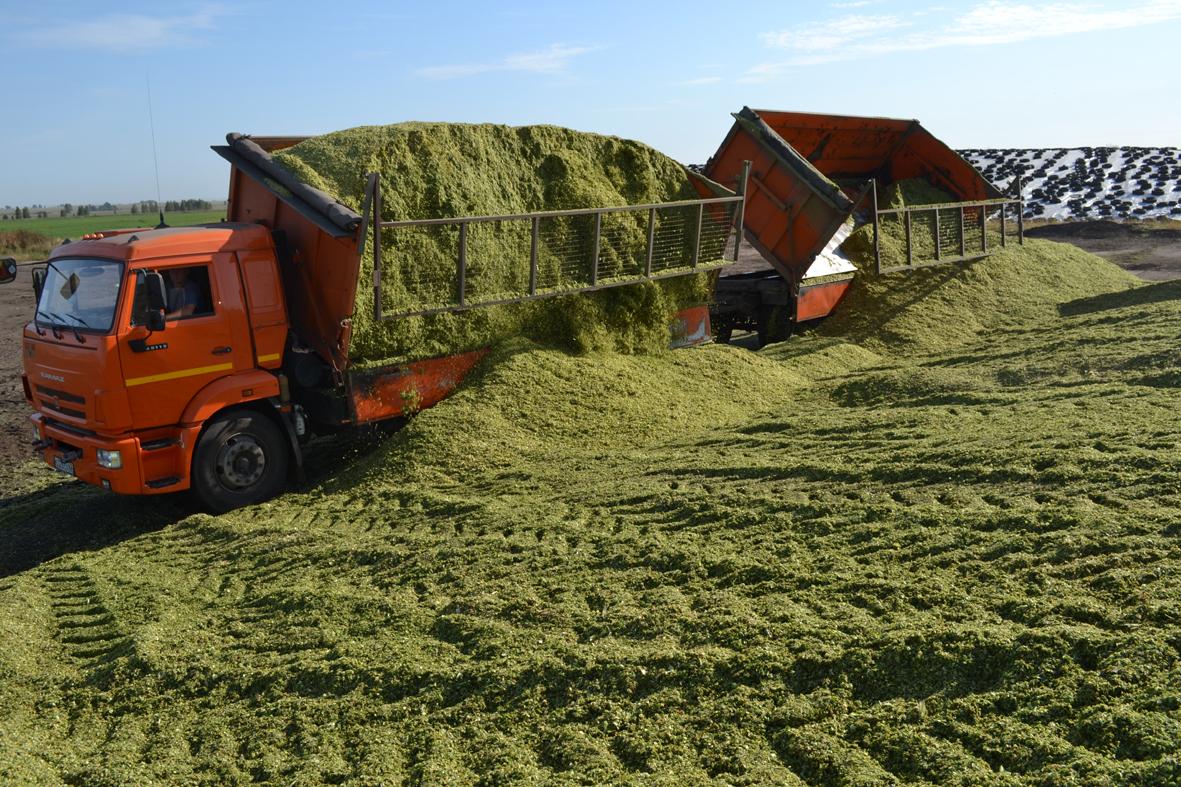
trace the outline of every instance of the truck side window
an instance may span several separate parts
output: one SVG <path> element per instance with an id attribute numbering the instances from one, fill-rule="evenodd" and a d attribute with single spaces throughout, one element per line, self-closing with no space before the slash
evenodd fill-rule
<path id="1" fill-rule="evenodd" d="M 161 270 L 165 283 L 167 299 L 166 319 L 170 321 L 192 317 L 213 315 L 212 298 L 207 265 L 185 267 Z M 139 314 L 143 307 L 145 295 L 143 284 L 139 283 L 135 288 L 132 315 Z M 133 316 L 132 325 L 137 325 Z"/>
<path id="2" fill-rule="evenodd" d="M 167 295 L 166 320 L 172 320 L 209 315 L 213 313 L 211 291 L 207 266 L 191 266 L 163 270 Z"/>

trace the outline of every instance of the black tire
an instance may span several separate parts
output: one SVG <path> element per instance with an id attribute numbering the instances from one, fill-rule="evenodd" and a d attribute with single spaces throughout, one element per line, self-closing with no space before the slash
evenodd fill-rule
<path id="1" fill-rule="evenodd" d="M 290 457 L 286 439 L 276 424 L 265 415 L 248 409 L 235 409 L 220 414 L 211 420 L 199 439 L 194 454 L 191 477 L 191 487 L 202 506 L 214 513 L 220 513 L 267 500 L 281 493 L 286 484 Z"/>
<path id="2" fill-rule="evenodd" d="M 783 305 L 762 305 L 759 310 L 757 321 L 758 347 L 762 347 L 768 344 L 783 341 L 790 337 L 793 326 L 788 307 Z"/>

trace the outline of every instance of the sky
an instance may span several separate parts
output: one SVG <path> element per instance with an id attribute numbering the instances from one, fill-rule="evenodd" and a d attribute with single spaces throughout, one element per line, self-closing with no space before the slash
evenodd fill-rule
<path id="1" fill-rule="evenodd" d="M 0 1 L 0 47 L 8 67 L 0 91 L 0 205 L 121 202 L 156 198 L 151 131 L 154 124 L 162 198 L 225 198 L 229 166 L 208 149 L 230 132 L 311 135 L 361 125 L 417 120 L 522 124 L 547 123 L 641 140 L 686 163 L 702 163 L 713 153 L 741 107 L 914 118 L 953 147 L 1181 146 L 1181 0 L 1066 2 L 837 0 L 833 2 L 557 2 L 372 2 L 368 0 L 209 3 Z"/>

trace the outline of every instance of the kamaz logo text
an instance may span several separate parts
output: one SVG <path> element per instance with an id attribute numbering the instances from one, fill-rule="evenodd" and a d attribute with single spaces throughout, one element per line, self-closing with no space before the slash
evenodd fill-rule
<path id="1" fill-rule="evenodd" d="M 64 384 L 65 380 L 63 376 L 51 374 L 43 371 L 40 372 L 40 376 L 46 379 Z"/>

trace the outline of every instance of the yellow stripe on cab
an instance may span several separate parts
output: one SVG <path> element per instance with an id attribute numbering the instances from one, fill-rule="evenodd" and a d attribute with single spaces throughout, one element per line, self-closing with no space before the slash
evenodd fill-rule
<path id="1" fill-rule="evenodd" d="M 124 382 L 129 387 L 210 373 L 232 370 L 233 364 L 228 362 L 209 366 L 193 368 L 128 379 Z"/>

